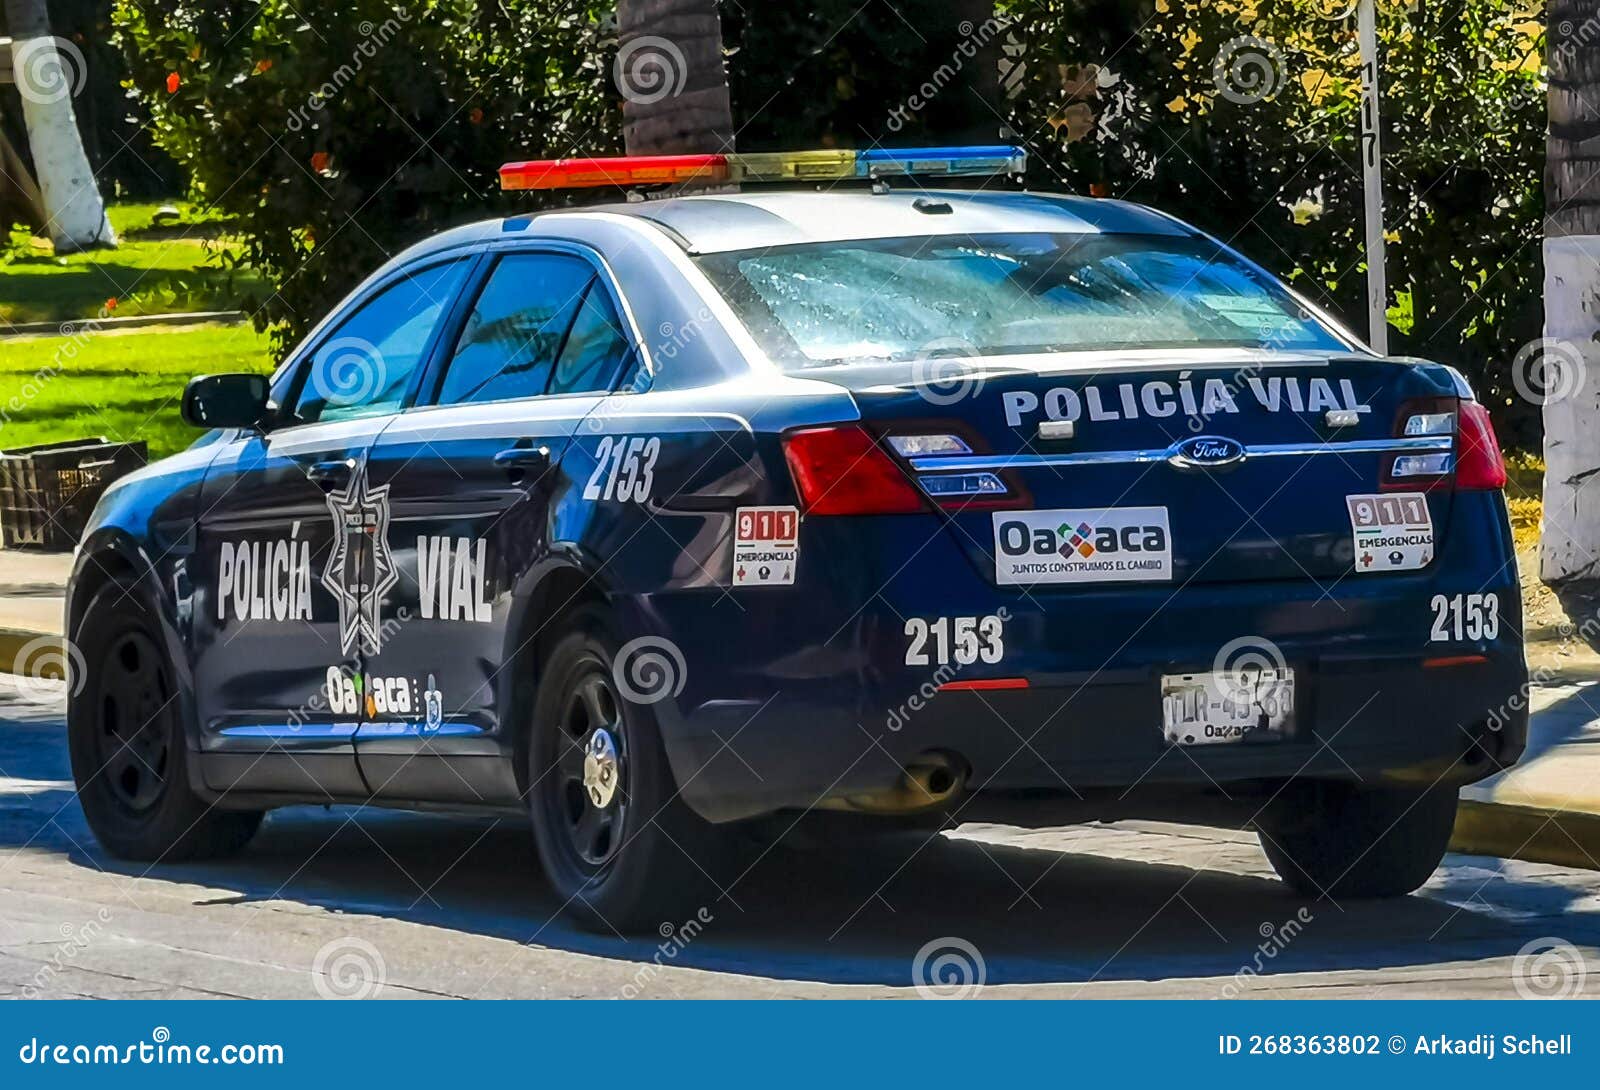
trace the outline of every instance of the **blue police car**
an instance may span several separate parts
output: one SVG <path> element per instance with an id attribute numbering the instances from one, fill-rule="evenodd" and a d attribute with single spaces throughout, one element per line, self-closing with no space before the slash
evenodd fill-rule
<path id="1" fill-rule="evenodd" d="M 189 383 L 182 411 L 206 436 L 108 490 L 82 542 L 68 597 L 68 633 L 86 666 L 68 713 L 73 771 L 92 832 L 112 855 L 156 862 L 239 851 L 274 806 L 333 803 L 527 813 L 547 877 L 575 916 L 594 927 L 645 928 L 743 873 L 730 841 L 775 835 L 810 811 L 836 811 L 852 834 L 973 819 L 1036 826 L 1140 816 L 1255 829 L 1280 876 L 1303 893 L 1339 897 L 1403 895 L 1427 880 L 1447 846 L 1459 788 L 1517 760 L 1527 733 L 1518 583 L 1503 496 L 1504 468 L 1486 410 L 1449 366 L 1380 357 L 1257 265 L 1171 216 L 1131 204 L 1023 191 L 985 180 L 970 190 L 932 186 L 923 176 L 1016 172 L 1017 148 L 534 161 L 503 168 L 506 188 L 675 185 L 674 196 L 515 216 L 444 232 L 401 253 L 340 302 L 271 377 L 208 374 Z"/>

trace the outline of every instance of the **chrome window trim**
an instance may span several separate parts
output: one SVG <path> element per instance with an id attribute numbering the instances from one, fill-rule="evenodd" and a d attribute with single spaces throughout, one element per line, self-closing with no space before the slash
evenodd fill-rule
<path id="1" fill-rule="evenodd" d="M 1169 461 L 1177 452 L 1178 443 L 1166 448 L 1038 454 L 952 456 L 921 456 L 907 460 L 918 473 L 970 471 L 974 470 L 1112 464 L 1140 464 Z M 1415 452 L 1451 452 L 1455 441 L 1450 436 L 1431 436 L 1302 443 L 1246 445 L 1244 460 L 1259 457 L 1298 457 L 1328 454 Z"/>

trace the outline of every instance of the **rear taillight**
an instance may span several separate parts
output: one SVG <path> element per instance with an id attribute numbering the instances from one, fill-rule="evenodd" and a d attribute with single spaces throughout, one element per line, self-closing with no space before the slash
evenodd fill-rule
<path id="1" fill-rule="evenodd" d="M 1458 490 L 1498 490 L 1505 486 L 1507 479 L 1505 462 L 1496 437 L 1488 410 L 1480 403 L 1473 401 L 1462 401 L 1459 406 L 1457 420 L 1455 483 Z"/>
<path id="2" fill-rule="evenodd" d="M 988 448 L 969 430 L 947 420 L 900 423 L 883 438 L 887 447 L 903 461 L 916 483 L 934 504 L 946 511 L 959 512 L 1015 508 L 1029 506 L 1028 492 L 1014 472 L 1003 468 L 960 469 L 961 460 L 976 454 L 982 459 Z"/>
<path id="3" fill-rule="evenodd" d="M 806 514 L 814 516 L 912 513 L 927 510 L 924 498 L 905 473 L 868 432 L 856 424 L 802 430 L 790 433 L 784 439 L 785 455 Z"/>
<path id="4" fill-rule="evenodd" d="M 1394 434 L 1406 439 L 1450 438 L 1450 451 L 1425 450 L 1388 456 L 1383 469 L 1382 483 L 1385 490 L 1423 490 L 1449 486 L 1461 490 L 1500 489 L 1506 482 L 1505 466 L 1486 407 L 1474 401 L 1449 398 L 1427 398 L 1406 403 L 1399 413 Z"/>

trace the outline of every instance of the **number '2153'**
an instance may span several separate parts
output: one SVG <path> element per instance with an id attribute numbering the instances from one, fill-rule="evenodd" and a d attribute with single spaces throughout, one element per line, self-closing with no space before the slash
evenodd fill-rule
<path id="1" fill-rule="evenodd" d="M 1003 626 L 1009 614 L 1003 607 L 998 614 L 981 617 L 940 617 L 931 621 L 914 617 L 906 620 L 904 632 L 911 640 L 905 656 L 906 666 L 949 665 L 953 659 L 959 665 L 968 665 L 980 660 L 985 663 L 998 663 L 1004 656 Z"/>
<path id="2" fill-rule="evenodd" d="M 1497 638 L 1499 629 L 1498 596 L 1493 592 L 1484 594 L 1434 595 L 1430 604 L 1434 616 L 1429 641 L 1438 642 L 1492 640 Z"/>
<path id="3" fill-rule="evenodd" d="M 596 466 L 586 484 L 583 494 L 585 500 L 615 500 L 621 502 L 646 502 L 650 497 L 653 487 L 653 471 L 660 449 L 659 437 L 614 439 L 608 435 L 601 439 L 596 452 Z"/>

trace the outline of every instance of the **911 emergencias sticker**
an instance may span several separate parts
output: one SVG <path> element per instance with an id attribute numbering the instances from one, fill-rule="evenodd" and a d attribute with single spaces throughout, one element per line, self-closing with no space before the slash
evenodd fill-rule
<path id="1" fill-rule="evenodd" d="M 1347 496 L 1347 507 L 1352 526 L 1355 570 L 1359 572 L 1414 570 L 1425 567 L 1434 556 L 1434 532 L 1426 496 L 1421 493 L 1387 493 L 1381 494 Z"/>
<path id="2" fill-rule="evenodd" d="M 737 586 L 787 585 L 794 584 L 798 552 L 798 533 L 799 513 L 796 507 L 745 507 L 736 510 L 732 585 Z"/>

